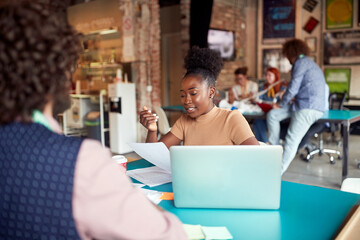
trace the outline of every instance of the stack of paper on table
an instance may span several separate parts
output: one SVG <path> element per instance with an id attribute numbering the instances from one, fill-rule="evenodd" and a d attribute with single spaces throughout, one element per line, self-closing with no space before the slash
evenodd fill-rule
<path id="1" fill-rule="evenodd" d="M 127 171 L 127 175 L 146 185 L 150 187 L 152 187 L 160 185 L 171 182 L 172 181 L 171 174 L 164 170 L 158 167 L 154 166 L 152 167 L 144 168 Z"/>
<path id="2" fill-rule="evenodd" d="M 161 142 L 156 143 L 127 143 L 137 154 L 156 166 L 152 167 L 144 168 L 132 170 L 127 171 L 127 175 L 146 185 L 152 187 L 168 183 L 172 181 L 171 176 L 170 157 L 170 153 L 167 147 Z"/>

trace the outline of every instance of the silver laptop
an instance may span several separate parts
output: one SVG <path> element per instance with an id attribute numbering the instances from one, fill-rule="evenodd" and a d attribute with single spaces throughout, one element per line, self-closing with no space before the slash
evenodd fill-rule
<path id="1" fill-rule="evenodd" d="M 170 148 L 170 153 L 174 198 L 175 206 L 181 208 L 221 208 L 244 209 L 278 209 L 280 205 L 282 150 L 282 146 L 270 146 L 266 145 L 254 146 L 244 146 L 234 145 L 232 146 L 174 146 Z"/>

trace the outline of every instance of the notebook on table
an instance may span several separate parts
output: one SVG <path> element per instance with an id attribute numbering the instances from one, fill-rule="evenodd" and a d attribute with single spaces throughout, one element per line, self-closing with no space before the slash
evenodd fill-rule
<path id="1" fill-rule="evenodd" d="M 176 207 L 183 208 L 221 208 L 244 209 L 278 209 L 280 205 L 281 177 L 282 147 L 265 145 L 257 146 L 244 146 L 235 145 L 231 146 L 171 146 L 170 153 L 174 198 L 174 203 Z"/>

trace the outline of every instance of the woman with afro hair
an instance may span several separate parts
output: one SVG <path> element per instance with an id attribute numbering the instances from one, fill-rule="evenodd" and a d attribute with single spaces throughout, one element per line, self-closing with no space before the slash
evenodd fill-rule
<path id="1" fill-rule="evenodd" d="M 259 144 L 252 132 L 246 120 L 239 111 L 232 111 L 216 107 L 213 101 L 216 91 L 216 80 L 223 66 L 222 60 L 219 54 L 212 50 L 206 48 L 192 47 L 185 58 L 185 64 L 186 72 L 181 82 L 180 96 L 182 104 L 186 112 L 182 114 L 168 133 L 158 141 L 162 142 L 169 148 L 174 145 L 178 145 L 182 140 L 185 145 L 257 145 Z M 157 127 L 156 123 L 157 119 L 145 106 L 140 114 L 140 122 L 148 131 L 146 142 L 157 142 Z"/>

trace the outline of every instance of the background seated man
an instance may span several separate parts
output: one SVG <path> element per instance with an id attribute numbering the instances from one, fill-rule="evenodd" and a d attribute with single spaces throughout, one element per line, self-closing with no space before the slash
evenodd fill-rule
<path id="1" fill-rule="evenodd" d="M 299 144 L 311 125 L 319 119 L 326 110 L 325 100 L 325 78 L 322 71 L 319 67 L 312 59 L 308 57 L 310 51 L 307 45 L 304 41 L 297 39 L 290 39 L 283 46 L 283 55 L 286 56 L 292 65 L 291 80 L 280 102 L 273 105 L 273 109 L 267 115 L 267 123 L 269 131 L 269 142 L 272 144 L 279 144 L 280 132 L 280 123 L 283 119 L 290 118 L 290 123 L 285 140 L 283 159 L 282 174 L 286 171 L 296 154 Z"/>
<path id="2" fill-rule="evenodd" d="M 237 69 L 236 69 L 234 73 L 235 75 L 235 83 L 236 83 L 232 88 L 233 91 L 235 95 L 236 100 L 240 100 L 254 96 L 258 91 L 258 84 L 253 81 L 248 80 L 247 75 L 248 68 L 246 67 L 242 67 Z"/>
<path id="3" fill-rule="evenodd" d="M 228 109 L 232 110 L 240 108 L 239 107 L 239 101 L 237 101 L 234 93 L 231 87 L 230 89 L 228 89 L 226 96 L 226 98 L 221 100 L 219 104 L 220 109 L 221 108 Z"/>

